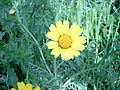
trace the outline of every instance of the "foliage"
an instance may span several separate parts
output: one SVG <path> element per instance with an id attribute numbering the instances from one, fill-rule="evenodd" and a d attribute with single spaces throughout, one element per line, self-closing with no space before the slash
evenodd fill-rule
<path id="1" fill-rule="evenodd" d="M 84 89 L 93 90 L 116 90 L 120 89 L 120 30 L 120 8 L 117 0 L 0 0 L 0 59 L 0 90 L 8 90 L 13 87 L 15 88 L 17 87 L 16 83 L 19 81 L 23 81 L 27 83 L 31 82 L 33 86 L 40 86 L 42 90 L 48 89 L 49 90 L 86 90 Z M 84 34 L 87 38 L 86 48 L 82 53 L 81 51 L 81 55 L 74 60 L 64 61 L 59 58 L 55 59 L 51 54 L 50 56 L 50 50 L 48 50 L 45 44 L 48 40 L 48 39 L 45 35 L 49 28 L 50 24 L 54 23 L 59 20 L 66 20 L 66 19 L 73 23 L 77 22 L 84 30 Z M 10 15 L 9 11 L 11 9 L 15 9 L 15 13 Z"/>

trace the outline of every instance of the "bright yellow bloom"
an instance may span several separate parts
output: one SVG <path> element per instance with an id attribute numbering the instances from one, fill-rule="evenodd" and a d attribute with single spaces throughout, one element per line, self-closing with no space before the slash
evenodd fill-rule
<path id="1" fill-rule="evenodd" d="M 32 90 L 32 85 L 28 83 L 28 84 L 25 85 L 23 82 L 19 82 L 17 83 L 18 89 L 19 90 Z M 33 89 L 34 90 L 40 90 L 40 87 L 38 86 Z M 10 90 L 18 90 L 14 88 L 13 88 Z"/>
<path id="2" fill-rule="evenodd" d="M 51 41 L 47 42 L 46 46 L 47 45 L 49 49 L 53 49 L 51 53 L 51 55 L 54 55 L 56 59 L 60 54 L 62 56 L 60 57 L 64 60 L 74 59 L 74 57 L 76 57 L 80 55 L 80 51 L 83 51 L 85 48 L 84 44 L 86 41 L 86 37 L 84 36 L 79 36 L 81 35 L 83 31 L 82 28 L 80 28 L 78 24 L 73 24 L 69 29 L 69 22 L 67 21 L 63 21 L 63 24 L 61 21 L 57 21 L 56 24 L 56 26 L 52 24 L 51 25 L 49 28 L 50 29 L 50 33 L 49 31 L 46 36 L 53 41 Z"/>

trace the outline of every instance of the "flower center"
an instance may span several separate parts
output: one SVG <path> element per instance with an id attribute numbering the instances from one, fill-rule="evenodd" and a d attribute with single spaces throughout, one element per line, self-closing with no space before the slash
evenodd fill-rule
<path id="1" fill-rule="evenodd" d="M 63 35 L 59 37 L 58 42 L 59 46 L 64 49 L 66 49 L 70 47 L 72 43 L 72 41 L 71 37 L 66 35 Z"/>

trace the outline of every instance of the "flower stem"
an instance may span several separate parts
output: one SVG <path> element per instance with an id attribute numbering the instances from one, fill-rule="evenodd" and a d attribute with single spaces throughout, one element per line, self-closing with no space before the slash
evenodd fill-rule
<path id="1" fill-rule="evenodd" d="M 27 28 L 22 22 L 20 18 L 19 12 L 16 6 L 14 4 L 15 7 L 17 18 L 23 28 L 31 37 L 34 41 L 38 48 L 41 55 L 43 61 L 45 65 L 45 66 L 52 77 L 53 77 L 53 75 L 50 70 L 47 64 L 45 59 L 41 48 L 38 42 L 35 38 Z"/>

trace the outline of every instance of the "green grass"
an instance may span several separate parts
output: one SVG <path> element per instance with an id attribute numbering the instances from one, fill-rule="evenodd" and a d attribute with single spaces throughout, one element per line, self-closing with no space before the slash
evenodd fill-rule
<path id="1" fill-rule="evenodd" d="M 42 90 L 120 90 L 120 12 L 120 8 L 118 2 L 112 2 L 115 0 L 44 0 L 1 0 L 0 3 L 0 62 L 0 90 L 8 90 L 13 87 L 17 88 L 16 82 L 20 81 L 24 81 L 26 83 L 30 83 L 34 86 L 40 86 Z M 49 50 L 45 44 L 50 40 L 45 36 L 49 29 L 50 24 L 54 24 L 59 20 L 69 20 L 70 24 L 77 23 L 84 29 L 83 33 L 87 38 L 86 49 L 82 52 L 80 56 L 75 58 L 74 60 L 64 61 L 59 57 L 55 59 L 52 55 L 50 55 L 51 50 Z M 9 14 L 9 9 L 14 8 L 16 12 L 12 15 Z"/>

